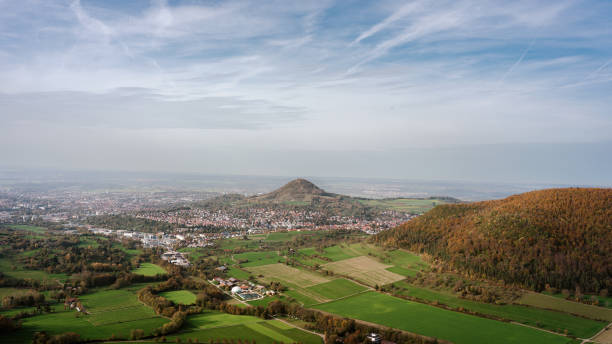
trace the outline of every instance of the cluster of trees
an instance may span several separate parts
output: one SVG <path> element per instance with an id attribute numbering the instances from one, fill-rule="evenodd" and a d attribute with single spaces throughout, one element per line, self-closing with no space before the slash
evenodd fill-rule
<path id="1" fill-rule="evenodd" d="M 381 244 L 427 253 L 447 264 L 451 268 L 458 269 L 474 277 L 484 277 L 541 291 L 548 285 L 553 288 L 574 290 L 577 286 L 582 290 L 596 293 L 612 287 L 612 189 L 577 188 L 536 191 L 510 197 L 503 200 L 489 201 L 467 204 L 443 205 L 437 207 L 427 213 L 392 230 L 380 233 L 372 239 Z"/>
<path id="2" fill-rule="evenodd" d="M 145 304 L 151 307 L 157 314 L 162 315 L 167 317 L 171 317 L 177 310 L 177 309 L 171 301 L 161 296 L 154 294 L 152 286 L 148 286 L 138 291 L 138 299 Z"/>
<path id="3" fill-rule="evenodd" d="M 138 300 L 153 308 L 157 314 L 172 318 L 171 321 L 163 325 L 152 333 L 156 336 L 160 336 L 170 334 L 179 331 L 183 325 L 188 315 L 201 312 L 201 308 L 196 306 L 190 306 L 176 305 L 171 301 L 157 294 L 161 292 L 169 290 L 188 289 L 204 289 L 203 294 L 207 292 L 211 293 L 210 300 L 217 303 L 216 298 L 219 294 L 226 296 L 213 286 L 178 276 L 173 276 L 166 281 L 154 286 L 148 286 L 138 291 Z"/>
<path id="4" fill-rule="evenodd" d="M 4 274 L 0 271 L 0 287 L 11 287 L 29 289 L 44 290 L 48 290 L 57 289 L 58 287 L 57 283 L 43 280 L 43 281 L 27 278 L 29 279 L 24 279 L 11 277 Z"/>
<path id="5" fill-rule="evenodd" d="M 60 253 L 52 249 L 60 247 L 48 245 L 33 255 L 27 258 L 23 261 L 25 267 L 31 269 L 43 269 L 49 272 L 56 273 L 79 273 L 84 271 L 107 272 L 129 270 L 130 264 L 127 253 L 120 249 L 112 246 L 112 242 L 106 241 L 96 247 L 80 247 L 76 245 L 62 248 Z"/>
<path id="6" fill-rule="evenodd" d="M 181 311 L 176 311 L 172 316 L 170 322 L 166 323 L 160 328 L 155 330 L 154 333 L 156 336 L 169 334 L 174 333 L 180 330 L 184 323 L 187 317 L 188 313 Z"/>
<path id="7" fill-rule="evenodd" d="M 2 299 L 2 307 L 8 309 L 18 307 L 28 307 L 43 304 L 45 303 L 45 295 L 42 294 L 35 291 L 31 291 L 24 294 L 10 295 L 4 296 Z"/>
<path id="8" fill-rule="evenodd" d="M 45 332 L 37 332 L 34 336 L 32 344 L 75 344 L 81 342 L 81 338 L 79 334 L 72 332 L 67 332 L 62 334 L 54 335 L 50 335 Z"/>
<path id="9" fill-rule="evenodd" d="M 21 328 L 21 324 L 20 322 L 8 317 L 1 315 L 0 316 L 0 333 L 9 333 Z"/>

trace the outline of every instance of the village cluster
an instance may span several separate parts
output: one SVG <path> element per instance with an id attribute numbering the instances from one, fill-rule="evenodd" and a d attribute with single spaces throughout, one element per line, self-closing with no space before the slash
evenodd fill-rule
<path id="1" fill-rule="evenodd" d="M 212 210 L 196 208 L 173 211 L 156 211 L 138 212 L 133 216 L 141 218 L 169 223 L 190 228 L 215 228 L 235 231 L 246 230 L 257 230 L 268 231 L 301 229 L 306 230 L 332 230 L 336 229 L 353 230 L 360 230 L 370 234 L 374 234 L 382 230 L 392 228 L 408 220 L 414 216 L 403 212 L 389 211 L 382 212 L 379 217 L 367 220 L 351 216 L 327 216 L 319 211 L 311 210 L 281 209 L 275 208 L 255 207 L 245 208 L 238 207 L 228 209 Z"/>
<path id="2" fill-rule="evenodd" d="M 220 277 L 216 277 L 210 281 L 212 284 L 225 291 L 242 301 L 250 301 L 260 299 L 269 296 L 275 295 L 275 291 L 265 289 L 267 288 L 249 281 L 242 281 L 232 277 L 225 279 Z"/>

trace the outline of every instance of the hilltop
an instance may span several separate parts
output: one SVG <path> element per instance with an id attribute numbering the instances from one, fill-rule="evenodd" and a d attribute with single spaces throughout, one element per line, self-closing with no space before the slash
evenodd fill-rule
<path id="1" fill-rule="evenodd" d="M 338 198 L 342 197 L 339 195 L 328 193 L 311 182 L 304 179 L 300 178 L 293 180 L 276 190 L 263 195 L 253 197 L 252 199 L 258 201 L 269 201 L 281 203 L 286 202 L 310 202 L 315 198 L 325 197 L 328 198 Z"/>
<path id="2" fill-rule="evenodd" d="M 299 178 L 291 181 L 277 189 L 268 193 L 254 196 L 245 196 L 237 194 L 228 194 L 192 204 L 192 206 L 213 209 L 240 209 L 252 206 L 271 208 L 284 208 L 316 210 L 331 216 L 339 215 L 346 216 L 357 216 L 361 218 L 372 218 L 386 211 L 395 211 L 413 214 L 420 214 L 440 204 L 460 202 L 459 200 L 449 197 L 413 198 L 397 198 L 375 199 L 362 198 L 327 192 L 313 183 L 305 179 Z"/>
<path id="3" fill-rule="evenodd" d="M 582 188 L 568 188 L 537 191 L 516 195 L 500 200 L 463 204 L 439 205 L 424 215 L 376 236 L 373 240 L 383 245 L 407 248 L 415 251 L 428 253 L 451 268 L 461 270 L 470 274 L 511 283 L 516 283 L 538 290 L 544 289 L 547 284 L 553 287 L 571 289 L 578 287 L 583 291 L 597 292 L 603 288 L 612 289 L 612 203 L 612 189 Z"/>

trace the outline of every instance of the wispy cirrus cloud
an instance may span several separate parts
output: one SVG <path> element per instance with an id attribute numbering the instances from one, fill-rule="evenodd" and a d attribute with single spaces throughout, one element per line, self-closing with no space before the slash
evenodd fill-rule
<path id="1" fill-rule="evenodd" d="M 0 91 L 2 130 L 24 130 L 26 122 L 34 127 L 115 130 L 142 130 L 156 137 L 165 128 L 174 134 L 183 131 L 198 132 L 213 141 L 235 142 L 238 150 L 247 136 L 261 150 L 283 147 L 294 149 L 335 147 L 339 150 L 359 149 L 385 151 L 398 147 L 465 144 L 506 144 L 520 142 L 612 141 L 610 108 L 612 39 L 609 26 L 610 2 L 585 1 L 402 1 L 390 0 L 356 4 L 338 1 L 312 2 L 262 1 L 185 2 L 103 2 L 90 0 L 58 1 L 26 0 L 18 2 L 0 2 Z"/>

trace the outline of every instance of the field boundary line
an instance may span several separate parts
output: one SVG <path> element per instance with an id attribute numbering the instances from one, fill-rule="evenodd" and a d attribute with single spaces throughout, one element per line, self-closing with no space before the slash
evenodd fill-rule
<path id="1" fill-rule="evenodd" d="M 611 322 L 601 330 L 594 335 L 589 338 L 585 339 L 580 343 L 582 344 L 589 343 L 591 342 L 596 343 L 595 338 L 597 337 L 604 332 L 608 330 L 612 330 L 612 322 Z"/>
<path id="2" fill-rule="evenodd" d="M 569 337 L 569 335 L 567 335 L 549 330 L 541 328 L 536 327 L 534 326 L 521 323 L 514 321 L 510 321 L 511 324 L 519 325 L 522 326 L 549 333 L 564 337 Z M 580 340 L 584 340 L 585 339 L 581 338 L 575 337 Z"/>
<path id="3" fill-rule="evenodd" d="M 329 301 L 317 303 L 316 304 L 308 305 L 308 307 L 310 307 L 320 305 L 337 301 L 352 297 L 360 294 L 373 291 L 374 290 L 368 289 L 366 290 L 365 290 L 355 293 L 346 296 L 340 297 L 342 298 L 333 299 Z"/>
<path id="4" fill-rule="evenodd" d="M 283 319 L 280 319 L 275 316 L 273 316 L 274 319 L 282 322 L 288 325 L 303 331 L 308 332 L 312 334 L 314 334 L 324 339 L 325 339 L 325 335 L 309 330 L 302 328 L 287 321 Z"/>

